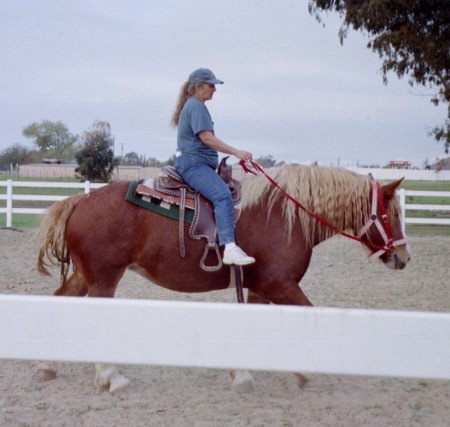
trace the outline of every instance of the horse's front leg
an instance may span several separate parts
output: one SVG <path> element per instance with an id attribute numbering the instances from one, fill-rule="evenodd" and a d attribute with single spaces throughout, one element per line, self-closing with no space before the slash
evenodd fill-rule
<path id="1" fill-rule="evenodd" d="M 233 389 L 239 392 L 251 392 L 256 391 L 256 386 L 254 380 L 252 376 L 248 370 L 230 370 L 229 373 L 230 378 Z M 249 290 L 247 299 L 247 303 L 258 304 L 269 304 L 269 301 L 261 297 L 257 294 Z"/>
<path id="2" fill-rule="evenodd" d="M 268 289 L 264 289 L 263 293 L 266 298 L 275 304 L 284 305 L 313 306 L 311 302 L 306 296 L 300 287 L 297 283 L 287 283 L 281 284 L 282 283 L 275 285 Z"/>
<path id="3" fill-rule="evenodd" d="M 98 388 L 103 390 L 107 390 L 111 393 L 121 390 L 129 385 L 129 380 L 121 374 L 114 365 L 108 364 L 95 364 L 96 375 L 95 376 L 95 383 Z"/>
<path id="4" fill-rule="evenodd" d="M 278 304 L 308 306 L 312 306 L 311 301 L 306 296 L 298 284 L 293 283 L 283 287 L 280 286 L 274 287 L 275 292 L 265 294 L 271 301 L 254 292 L 250 291 L 249 290 L 247 303 L 268 304 L 271 302 Z M 295 373 L 297 384 L 300 388 L 304 388 L 309 381 L 307 377 L 300 373 Z M 247 375 L 251 377 L 250 373 L 247 371 L 240 371 L 243 373 L 237 375 L 237 380 L 240 381 L 247 381 Z M 234 373 L 239 373 L 239 371 L 230 371 L 230 377 Z M 241 380 L 240 375 L 242 375 L 242 380 Z M 233 385 L 234 387 L 234 380 Z"/>
<path id="5" fill-rule="evenodd" d="M 276 291 L 270 294 L 271 301 L 276 304 L 292 305 L 307 306 L 314 306 L 311 302 L 306 296 L 298 284 L 294 283 L 290 283 L 289 285 L 283 287 L 279 287 Z M 295 373 L 297 384 L 300 388 L 304 388 L 309 381 L 307 377 L 300 373 Z"/>

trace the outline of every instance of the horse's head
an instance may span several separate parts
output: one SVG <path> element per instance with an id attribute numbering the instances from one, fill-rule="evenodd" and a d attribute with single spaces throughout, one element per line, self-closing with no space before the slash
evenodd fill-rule
<path id="1" fill-rule="evenodd" d="M 404 269 L 412 257 L 412 253 L 407 243 L 402 224 L 400 204 L 396 196 L 396 190 L 404 178 L 382 186 L 370 176 L 371 192 L 370 191 L 371 204 L 370 202 L 371 210 L 369 218 L 358 234 L 361 239 L 367 246 L 370 252 L 369 259 L 379 258 L 388 268 L 395 269 Z"/>

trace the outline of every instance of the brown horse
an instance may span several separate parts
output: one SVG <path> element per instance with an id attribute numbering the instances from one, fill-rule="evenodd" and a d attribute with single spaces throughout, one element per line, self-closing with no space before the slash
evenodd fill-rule
<path id="1" fill-rule="evenodd" d="M 385 248 L 380 254 L 381 261 L 389 268 L 403 270 L 410 258 L 410 251 L 404 237 L 400 220 L 400 208 L 395 193 L 400 180 L 381 187 L 381 200 L 372 197 L 375 190 L 370 176 L 360 176 L 343 169 L 290 165 L 271 170 L 270 175 L 279 185 L 311 211 L 333 225 L 334 229 L 325 226 L 301 210 L 261 175 L 245 177 L 242 181 L 242 212 L 236 227 L 237 241 L 244 250 L 256 258 L 256 264 L 245 267 L 245 286 L 249 291 L 248 302 L 303 305 L 312 305 L 298 285 L 309 265 L 314 246 L 335 234 L 335 229 L 348 230 L 356 235 L 363 229 L 362 240 L 373 247 L 369 252 L 376 252 L 379 247 Z M 230 271 L 226 267 L 214 273 L 201 270 L 198 265 L 206 244 L 202 241 L 186 239 L 186 257 L 180 258 L 179 251 L 178 222 L 141 208 L 124 199 L 130 182 L 117 182 L 86 195 L 76 195 L 54 204 L 42 222 L 41 230 L 44 241 L 39 254 L 38 267 L 40 272 L 48 274 L 47 265 L 57 265 L 61 267 L 62 284 L 53 294 L 70 296 L 113 297 L 117 286 L 127 268 L 142 275 L 156 284 L 175 291 L 186 292 L 201 292 L 226 289 L 230 282 Z M 390 231 L 394 244 L 387 247 L 383 230 L 371 223 L 378 218 L 383 224 L 383 206 L 385 206 Z M 105 375 L 100 367 L 97 373 L 101 384 L 116 388 L 126 381 L 121 376 L 114 386 L 110 378 L 119 376 L 112 368 Z M 73 266 L 73 273 L 68 275 L 71 262 Z M 252 381 L 248 374 L 244 373 L 244 377 Z M 54 368 L 47 366 L 47 372 Z"/>

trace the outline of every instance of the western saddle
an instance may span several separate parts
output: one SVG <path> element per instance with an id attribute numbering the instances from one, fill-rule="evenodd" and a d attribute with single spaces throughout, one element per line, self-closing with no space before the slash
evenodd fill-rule
<path id="1" fill-rule="evenodd" d="M 137 186 L 135 192 L 137 196 L 144 198 L 154 198 L 159 200 L 162 205 L 175 205 L 179 207 L 179 232 L 180 254 L 184 258 L 186 254 L 184 228 L 186 209 L 191 209 L 194 213 L 192 222 L 189 229 L 189 234 L 192 239 L 198 240 L 202 238 L 207 240 L 204 253 L 200 262 L 200 267 L 205 271 L 213 272 L 219 270 L 222 266 L 222 260 L 218 246 L 213 204 L 198 192 L 185 183 L 182 177 L 173 166 L 164 166 L 161 171 L 159 177 L 144 181 Z M 238 220 L 240 212 L 239 204 L 240 202 L 240 182 L 232 178 L 232 167 L 226 164 L 227 156 L 221 162 L 218 168 L 218 173 L 227 184 L 230 189 L 235 206 L 234 213 L 235 222 Z M 217 265 L 206 265 L 205 263 L 210 251 L 214 251 L 218 261 Z"/>

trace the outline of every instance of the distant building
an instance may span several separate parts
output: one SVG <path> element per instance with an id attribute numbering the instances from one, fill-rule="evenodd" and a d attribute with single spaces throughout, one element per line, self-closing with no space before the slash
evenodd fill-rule
<path id="1" fill-rule="evenodd" d="M 64 160 L 60 159 L 57 159 L 45 158 L 41 161 L 45 164 L 63 164 L 65 163 Z"/>
<path id="2" fill-rule="evenodd" d="M 391 169 L 409 169 L 411 165 L 411 163 L 410 161 L 398 160 L 390 160 L 385 167 Z"/>
<path id="3" fill-rule="evenodd" d="M 442 159 L 438 161 L 432 165 L 430 165 L 430 169 L 439 171 L 440 170 L 450 170 L 450 157 L 444 159 Z"/>

